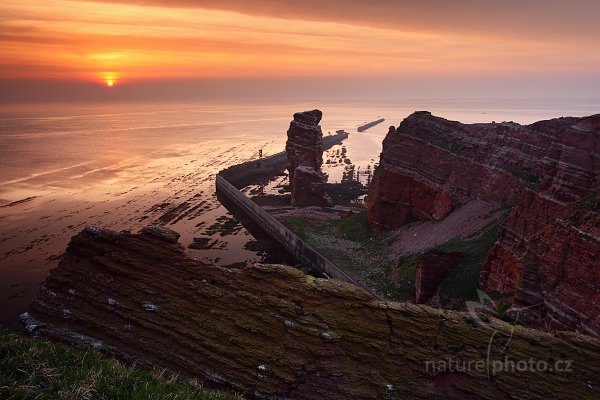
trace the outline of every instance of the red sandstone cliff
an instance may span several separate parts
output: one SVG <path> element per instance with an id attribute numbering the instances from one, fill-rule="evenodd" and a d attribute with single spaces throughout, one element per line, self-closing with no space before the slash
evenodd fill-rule
<path id="1" fill-rule="evenodd" d="M 293 206 L 327 206 L 332 204 L 332 200 L 325 192 L 325 179 L 321 171 L 323 147 L 322 140 L 322 132 L 319 124 L 323 113 L 319 110 L 308 111 L 295 113 L 287 133 L 286 149 L 288 161 L 289 181 L 291 189 L 291 200 Z"/>
<path id="2" fill-rule="evenodd" d="M 521 316 L 529 323 L 553 329 L 572 329 L 596 335 L 600 335 L 600 220 L 598 203 L 600 163 L 600 115 L 581 118 L 559 118 L 523 126 L 513 123 L 465 124 L 436 117 L 427 112 L 417 112 L 405 119 L 395 131 L 390 131 L 384 140 L 380 163 L 369 192 L 369 220 L 373 228 L 379 230 L 390 229 L 415 221 L 443 219 L 455 208 L 473 199 L 479 199 L 512 205 L 510 214 L 502 226 L 499 239 L 488 254 L 480 273 L 480 286 L 486 290 L 514 294 L 519 305 L 534 306 Z"/>

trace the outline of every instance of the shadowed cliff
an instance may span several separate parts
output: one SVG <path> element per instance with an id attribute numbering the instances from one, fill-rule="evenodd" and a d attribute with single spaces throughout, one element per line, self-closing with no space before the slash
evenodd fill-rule
<path id="1" fill-rule="evenodd" d="M 483 124 L 464 124 L 434 116 L 427 112 L 416 112 L 404 120 L 397 129 L 392 129 L 384 139 L 380 163 L 369 192 L 369 220 L 374 229 L 383 230 L 392 229 L 413 222 L 443 220 L 456 209 L 470 202 L 482 200 L 511 209 L 502 225 L 498 237 L 481 266 L 479 286 L 489 292 L 514 296 L 514 303 L 528 309 L 520 315 L 520 320 L 531 325 L 553 330 L 573 330 L 600 337 L 600 278 L 598 261 L 600 252 L 600 115 L 560 118 L 523 125 L 510 122 Z"/>

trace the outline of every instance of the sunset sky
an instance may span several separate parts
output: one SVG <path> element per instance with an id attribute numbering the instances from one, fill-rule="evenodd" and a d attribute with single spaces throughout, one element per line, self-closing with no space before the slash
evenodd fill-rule
<path id="1" fill-rule="evenodd" d="M 503 92 L 507 85 L 517 90 L 531 83 L 529 90 L 548 90 L 547 86 L 555 86 L 556 95 L 590 95 L 600 90 L 600 25 L 597 21 L 600 10 L 599 1 L 527 0 L 482 1 L 318 0 L 291 1 L 279 0 L 171 0 L 114 0 L 93 2 L 73 0 L 3 0 L 0 6 L 0 83 L 6 87 L 2 95 L 3 101 L 20 87 L 32 95 L 63 86 L 84 87 L 114 82 L 113 90 L 129 85 L 139 88 L 156 83 L 156 87 L 170 87 L 166 82 L 258 82 L 264 86 L 269 82 L 308 81 L 312 78 L 340 85 L 351 82 L 395 82 L 390 88 L 416 91 L 428 82 L 451 91 L 459 84 Z"/>

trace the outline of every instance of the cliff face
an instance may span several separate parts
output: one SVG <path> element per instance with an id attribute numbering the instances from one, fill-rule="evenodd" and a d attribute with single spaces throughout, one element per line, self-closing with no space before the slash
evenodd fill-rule
<path id="1" fill-rule="evenodd" d="M 514 293 L 518 303 L 530 307 L 521 317 L 524 322 L 552 330 L 575 330 L 600 337 L 600 213 L 598 191 L 590 191 L 582 203 L 570 206 L 526 189 L 516 203 L 502 228 L 499 239 L 488 255 L 482 267 L 479 281 L 481 288 L 502 293 Z"/>
<path id="2" fill-rule="evenodd" d="M 90 227 L 73 238 L 58 268 L 52 272 L 23 320 L 29 332 L 92 347 L 143 364 L 149 363 L 174 370 L 184 375 L 226 385 L 256 397 L 306 399 L 440 398 L 445 399 L 572 398 L 591 399 L 600 396 L 600 341 L 571 332 L 554 336 L 492 319 L 477 322 L 467 314 L 408 304 L 377 302 L 371 295 L 352 285 L 333 280 L 314 279 L 292 268 L 276 265 L 259 265 L 239 270 L 210 266 L 186 257 L 177 242 L 177 235 L 167 229 L 154 227 L 137 234 L 121 233 Z M 435 369 L 428 362 L 486 362 L 489 341 L 495 331 L 489 360 L 571 360 L 569 372 L 545 372 L 506 370 L 489 379 L 485 368 Z M 506 352 L 502 350 L 508 339 L 511 343 Z"/>
<path id="3" fill-rule="evenodd" d="M 432 250 L 421 255 L 416 266 L 415 277 L 415 303 L 420 304 L 430 302 L 434 298 L 430 304 L 435 303 L 439 304 L 439 293 L 440 285 L 448 276 L 453 269 L 464 257 L 460 252 L 446 253 L 447 252 Z"/>
<path id="4" fill-rule="evenodd" d="M 397 129 L 385 137 L 380 165 L 369 193 L 369 220 L 374 229 L 391 229 L 415 220 L 442 219 L 455 207 L 477 198 L 513 206 L 502 226 L 498 241 L 488 254 L 481 271 L 479 283 L 484 290 L 515 294 L 519 305 L 534 306 L 523 317 L 529 323 L 553 329 L 573 329 L 596 335 L 600 334 L 600 290 L 600 253 L 598 227 L 600 221 L 598 203 L 600 163 L 600 115 L 581 118 L 559 118 L 523 126 L 513 123 L 467 125 L 433 116 L 426 112 L 417 112 L 405 119 Z"/>
<path id="5" fill-rule="evenodd" d="M 292 206 L 327 206 L 332 204 L 332 200 L 325 192 L 325 179 L 321 171 L 323 147 L 322 140 L 322 132 L 319 124 L 323 113 L 319 110 L 308 111 L 295 113 L 287 133 L 286 151 L 288 160 L 289 179 L 291 190 Z"/>
<path id="6" fill-rule="evenodd" d="M 398 227 L 415 220 L 442 219 L 457 206 L 475 198 L 491 201 L 513 201 L 528 182 L 537 182 L 544 168 L 544 160 L 553 142 L 553 135 L 512 123 L 467 125 L 433 116 L 428 112 L 416 112 L 404 120 L 394 132 L 387 135 L 383 143 L 379 169 L 376 174 L 369 195 L 369 218 L 374 228 L 387 229 Z"/>

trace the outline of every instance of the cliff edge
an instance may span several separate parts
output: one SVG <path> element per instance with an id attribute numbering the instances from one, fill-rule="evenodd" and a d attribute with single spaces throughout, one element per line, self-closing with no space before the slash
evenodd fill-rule
<path id="1" fill-rule="evenodd" d="M 490 293 L 513 294 L 516 304 L 530 308 L 521 317 L 528 324 L 554 330 L 570 329 L 598 336 L 600 332 L 600 167 L 600 115 L 560 118 L 523 125 L 510 122 L 485 124 L 465 124 L 436 117 L 427 112 L 416 112 L 404 120 L 397 129 L 391 129 L 384 141 L 379 167 L 376 171 L 368 197 L 369 221 L 374 230 L 389 230 L 415 221 L 442 220 L 456 208 L 476 199 L 504 205 L 511 210 L 501 227 L 498 239 L 487 255 L 479 276 L 479 286 Z"/>
<path id="2" fill-rule="evenodd" d="M 363 289 L 340 281 L 312 278 L 295 269 L 279 265 L 260 265 L 238 269 L 210 266 L 186 257 L 175 233 L 165 228 L 153 226 L 136 235 L 89 227 L 72 239 L 60 264 L 47 279 L 27 314 L 21 316 L 29 332 L 97 349 L 143 365 L 160 366 L 206 382 L 221 384 L 258 398 L 329 399 L 421 398 L 462 399 L 551 398 L 597 398 L 600 394 L 600 340 L 573 333 L 553 335 L 509 324 L 491 317 L 479 319 L 475 315 L 409 304 L 377 301 Z M 491 362 L 505 360 L 515 362 L 532 359 L 545 364 L 568 360 L 567 370 L 510 369 L 490 375 Z M 452 361 L 469 366 L 457 370 Z"/>

